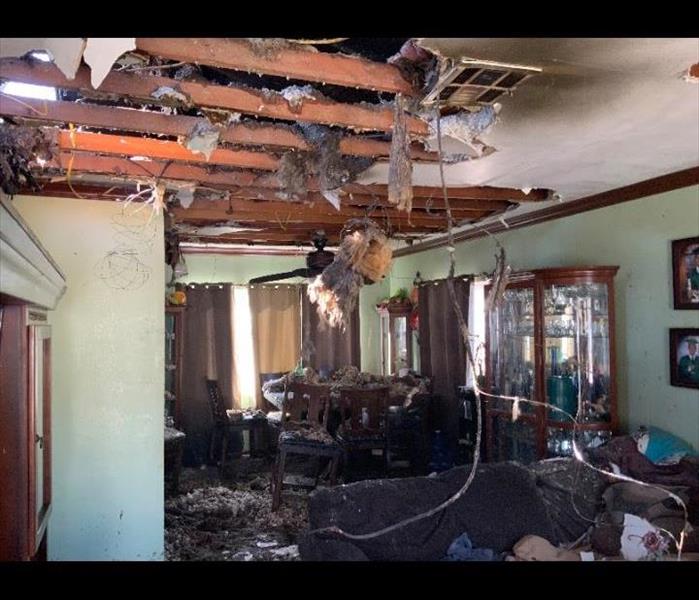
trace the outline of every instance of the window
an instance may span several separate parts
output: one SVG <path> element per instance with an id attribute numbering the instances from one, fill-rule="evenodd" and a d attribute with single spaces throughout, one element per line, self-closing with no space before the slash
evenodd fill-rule
<path id="1" fill-rule="evenodd" d="M 240 397 L 241 409 L 249 408 L 254 409 L 256 405 L 256 388 L 253 341 L 252 332 L 252 321 L 249 300 L 248 286 L 232 286 L 233 298 L 233 353 L 235 365 L 234 371 L 237 375 L 238 380 L 237 384 Z"/>
<path id="2" fill-rule="evenodd" d="M 485 335 L 486 325 L 485 302 L 485 282 L 477 280 L 471 283 L 469 309 L 469 325 L 471 336 L 471 349 L 479 375 L 485 373 Z M 467 387 L 473 387 L 474 380 L 472 371 L 469 364 L 467 372 Z"/>

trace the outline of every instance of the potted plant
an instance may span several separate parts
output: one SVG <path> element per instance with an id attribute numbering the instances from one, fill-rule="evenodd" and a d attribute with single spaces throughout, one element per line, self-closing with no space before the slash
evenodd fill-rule
<path id="1" fill-rule="evenodd" d="M 412 303 L 409 296 L 408 290 L 405 288 L 400 288 L 396 293 L 389 298 L 388 307 L 389 311 L 396 312 L 409 312 L 412 308 Z"/>

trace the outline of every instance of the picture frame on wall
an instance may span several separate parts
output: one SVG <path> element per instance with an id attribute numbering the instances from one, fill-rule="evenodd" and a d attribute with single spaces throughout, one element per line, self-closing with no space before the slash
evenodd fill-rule
<path id="1" fill-rule="evenodd" d="M 681 387 L 695 388 L 699 389 L 699 328 L 672 328 L 670 332 L 670 361 L 671 385 Z"/>
<path id="2" fill-rule="evenodd" d="M 672 241 L 673 289 L 674 309 L 682 309 L 699 310 L 699 236 Z"/>

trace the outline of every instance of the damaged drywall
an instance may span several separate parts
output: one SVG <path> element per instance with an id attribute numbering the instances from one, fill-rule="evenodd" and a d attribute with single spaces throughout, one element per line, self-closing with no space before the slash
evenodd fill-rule
<path id="1" fill-rule="evenodd" d="M 496 103 L 492 106 L 484 106 L 475 112 L 461 111 L 452 115 L 441 116 L 439 126 L 443 137 L 448 137 L 464 144 L 478 157 L 487 156 L 496 150 L 480 139 L 483 136 L 488 134 L 497 122 L 501 104 Z M 433 151 L 438 151 L 436 116 L 429 121 L 431 137 L 426 140 L 426 149 Z"/>
<path id="2" fill-rule="evenodd" d="M 0 47 L 0 57 L 21 57 L 33 51 L 45 51 L 67 79 L 74 79 L 81 62 L 86 45 L 86 40 L 82 38 L 3 38 Z"/>
<path id="3" fill-rule="evenodd" d="M 69 80 L 74 79 L 83 58 L 91 70 L 91 81 L 93 89 L 97 89 L 112 68 L 116 61 L 124 54 L 136 48 L 135 38 L 3 38 L 0 47 L 0 57 L 21 57 L 33 51 L 45 51 L 54 63 Z"/>
<path id="4" fill-rule="evenodd" d="M 83 56 L 85 62 L 91 67 L 91 84 L 94 89 L 98 88 L 110 71 L 117 60 L 124 54 L 136 48 L 135 38 L 88 38 L 84 49 Z"/>

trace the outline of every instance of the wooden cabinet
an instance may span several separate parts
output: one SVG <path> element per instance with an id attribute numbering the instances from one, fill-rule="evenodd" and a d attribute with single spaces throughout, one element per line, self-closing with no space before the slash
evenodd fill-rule
<path id="1" fill-rule="evenodd" d="M 0 308 L 0 373 L 2 380 L 0 387 L 0 478 L 2 485 L 0 492 L 0 560 L 30 560 L 45 557 L 46 534 L 51 506 L 51 330 L 44 311 L 20 304 L 2 304 Z"/>
<path id="2" fill-rule="evenodd" d="M 512 400 L 488 398 L 486 405 L 486 436 L 488 461 L 515 460 L 527 462 L 548 457 L 572 455 L 573 423 L 565 413 L 574 414 L 580 424 L 575 435 L 577 443 L 582 447 L 598 445 L 609 439 L 618 427 L 615 361 L 614 317 L 614 277 L 619 267 L 582 267 L 535 270 L 512 275 L 499 306 L 488 314 L 486 342 L 487 364 L 486 389 L 493 394 L 530 399 L 547 404 L 543 407 L 520 402 L 520 417 L 512 421 Z"/>

